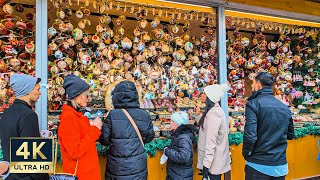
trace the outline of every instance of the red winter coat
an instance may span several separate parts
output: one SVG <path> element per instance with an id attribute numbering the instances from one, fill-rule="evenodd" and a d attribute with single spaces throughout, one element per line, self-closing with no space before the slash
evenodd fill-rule
<path id="1" fill-rule="evenodd" d="M 60 117 L 60 122 L 58 130 L 58 139 L 59 139 L 62 157 L 64 173 L 69 173 L 73 174 L 75 172 L 76 162 L 78 159 L 78 168 L 76 174 L 79 180 L 100 180 L 100 170 L 97 150 L 96 147 L 96 140 L 98 140 L 101 132 L 98 128 L 89 124 L 88 118 L 81 113 L 76 111 L 75 109 L 68 105 L 63 105 L 62 109 L 62 113 Z"/>

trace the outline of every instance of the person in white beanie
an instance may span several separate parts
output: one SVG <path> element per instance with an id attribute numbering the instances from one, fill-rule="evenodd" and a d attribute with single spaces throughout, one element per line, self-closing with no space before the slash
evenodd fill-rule
<path id="1" fill-rule="evenodd" d="M 229 153 L 228 134 L 227 130 L 228 126 L 225 114 L 219 103 L 222 97 L 228 90 L 228 85 L 224 84 L 214 84 L 204 88 L 204 92 L 206 96 L 203 97 L 202 101 L 206 103 L 206 108 L 199 122 L 200 130 L 199 129 L 198 152 L 198 159 L 197 168 L 201 170 L 203 175 L 203 179 L 217 180 L 221 180 L 221 175 L 231 170 L 231 161 Z"/>

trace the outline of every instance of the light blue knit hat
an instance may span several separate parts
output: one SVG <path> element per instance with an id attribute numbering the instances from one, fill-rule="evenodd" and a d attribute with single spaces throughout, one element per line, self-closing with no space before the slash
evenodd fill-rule
<path id="1" fill-rule="evenodd" d="M 17 98 L 28 95 L 34 88 L 37 83 L 41 81 L 41 79 L 39 78 L 35 78 L 35 77 L 24 74 L 18 74 L 14 73 L 16 74 L 12 74 L 10 78 L 10 85 L 15 93 L 15 94 Z"/>
<path id="2" fill-rule="evenodd" d="M 173 121 L 179 126 L 183 124 L 186 125 L 184 124 L 188 124 L 189 116 L 188 118 L 188 113 L 187 113 L 184 111 L 178 111 L 180 112 L 176 112 L 171 115 L 171 120 Z"/>

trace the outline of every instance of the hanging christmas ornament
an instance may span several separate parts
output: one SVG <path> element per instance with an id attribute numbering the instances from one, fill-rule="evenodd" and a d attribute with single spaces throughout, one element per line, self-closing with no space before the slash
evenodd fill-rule
<path id="1" fill-rule="evenodd" d="M 84 21 L 82 20 L 78 22 L 78 27 L 81 29 L 85 29 L 86 25 Z"/>
<path id="2" fill-rule="evenodd" d="M 122 37 L 125 33 L 125 31 L 123 27 L 120 27 L 118 30 L 118 32 Z"/>
<path id="3" fill-rule="evenodd" d="M 62 21 L 66 16 L 66 15 L 64 11 L 62 10 L 58 10 L 56 13 L 57 17 L 61 19 Z"/>
<path id="4" fill-rule="evenodd" d="M 155 33 L 155 37 L 158 39 L 162 39 L 163 38 L 165 34 L 163 30 L 161 29 L 157 29 Z"/>
<path id="5" fill-rule="evenodd" d="M 81 40 L 83 37 L 83 33 L 81 29 L 77 28 L 72 31 L 72 36 L 73 36 L 75 40 Z"/>
<path id="6" fill-rule="evenodd" d="M 15 26 L 15 24 L 10 20 L 5 22 L 4 21 L 4 26 L 8 29 L 13 30 Z"/>
<path id="7" fill-rule="evenodd" d="M 25 46 L 25 49 L 27 53 L 33 53 L 35 49 L 35 46 L 33 42 L 29 42 L 31 43 L 27 43 Z"/>
<path id="8" fill-rule="evenodd" d="M 154 30 L 160 23 L 160 21 L 157 17 L 155 18 L 154 19 L 151 23 L 151 26 Z"/>
<path id="9" fill-rule="evenodd" d="M 7 15 L 11 15 L 13 13 L 13 9 L 11 5 L 8 3 L 4 5 L 3 8 L 4 13 L 9 14 Z"/>
<path id="10" fill-rule="evenodd" d="M 139 23 L 139 27 L 143 29 L 147 27 L 148 23 L 149 22 L 145 19 L 141 20 Z"/>
<path id="11" fill-rule="evenodd" d="M 77 10 L 75 14 L 76 14 L 76 17 L 80 19 L 83 18 L 83 14 L 84 15 L 82 11 L 81 10 Z"/>
<path id="12" fill-rule="evenodd" d="M 244 38 L 241 38 L 241 45 L 245 47 L 246 47 L 250 44 L 250 40 L 246 37 L 242 37 Z"/>
<path id="13" fill-rule="evenodd" d="M 96 31 L 99 33 L 103 32 L 104 30 L 103 26 L 99 24 L 96 26 Z"/>
<path id="14" fill-rule="evenodd" d="M 185 43 L 184 48 L 186 51 L 187 52 L 192 52 L 193 48 L 193 44 L 192 43 L 188 41 L 188 42 Z"/>
<path id="15" fill-rule="evenodd" d="M 74 28 L 72 23 L 68 22 L 66 25 L 67 27 L 67 31 L 71 32 Z"/>
<path id="16" fill-rule="evenodd" d="M 175 24 L 175 19 L 174 18 L 170 18 L 169 21 L 170 24 L 173 25 Z"/>
<path id="17" fill-rule="evenodd" d="M 183 27 L 184 28 L 182 28 L 184 32 L 187 32 L 189 30 L 190 24 L 189 22 L 186 22 Z"/>
<path id="18" fill-rule="evenodd" d="M 60 69 L 65 69 L 67 67 L 67 63 L 66 62 L 61 60 L 61 61 L 58 62 L 57 65 Z"/>
<path id="19" fill-rule="evenodd" d="M 121 45 L 123 49 L 127 50 L 131 49 L 132 45 L 132 41 L 128 38 L 126 37 L 121 41 Z"/>
<path id="20" fill-rule="evenodd" d="M 91 12 L 89 9 L 84 9 L 83 11 L 83 15 L 88 16 L 92 13 Z"/>
<path id="21" fill-rule="evenodd" d="M 66 41 L 62 43 L 63 48 L 65 49 L 69 49 L 70 45 L 70 44 Z"/>
<path id="22" fill-rule="evenodd" d="M 50 43 L 49 46 L 48 46 L 51 51 L 56 51 L 58 47 L 57 44 L 54 43 L 54 41 Z"/>
<path id="23" fill-rule="evenodd" d="M 16 22 L 16 27 L 18 27 L 19 29 L 23 29 L 22 30 L 27 28 L 27 27 L 26 23 L 21 20 Z"/>
<path id="24" fill-rule="evenodd" d="M 33 14 L 29 13 L 27 15 L 26 13 L 26 18 L 29 20 L 33 20 L 34 17 Z"/>
<path id="25" fill-rule="evenodd" d="M 55 55 L 56 58 L 59 59 L 63 57 L 63 53 L 61 51 L 57 50 L 54 55 Z"/>
<path id="26" fill-rule="evenodd" d="M 92 61 L 91 57 L 88 55 L 83 55 L 81 58 L 81 63 L 86 66 L 87 66 L 91 65 Z"/>
<path id="27" fill-rule="evenodd" d="M 176 34 L 177 32 L 178 34 L 179 29 L 178 25 L 174 24 L 176 25 L 172 26 L 171 31 Z"/>
<path id="28" fill-rule="evenodd" d="M 24 9 L 22 5 L 18 3 L 15 5 L 15 9 L 17 12 L 21 12 L 20 13 L 24 11 Z"/>
<path id="29" fill-rule="evenodd" d="M 99 36 L 95 35 L 92 36 L 92 41 L 97 44 L 98 42 L 99 44 L 100 40 Z"/>
<path id="30" fill-rule="evenodd" d="M 68 28 L 67 24 L 63 23 L 62 23 L 60 24 L 59 25 L 59 29 L 61 32 L 65 32 L 69 29 Z"/>

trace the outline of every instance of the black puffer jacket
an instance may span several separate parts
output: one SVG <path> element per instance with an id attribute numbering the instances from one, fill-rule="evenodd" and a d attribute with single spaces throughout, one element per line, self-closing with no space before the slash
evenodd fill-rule
<path id="1" fill-rule="evenodd" d="M 192 145 L 195 138 L 195 133 L 198 131 L 194 125 L 181 125 L 174 131 L 171 144 L 165 151 L 165 155 L 168 157 L 167 168 L 167 175 L 166 179 L 169 180 L 192 180 L 194 171 L 192 166 L 193 164 L 193 145 Z"/>
<path id="2" fill-rule="evenodd" d="M 246 120 L 245 129 L 243 139 L 243 155 L 246 160 L 253 163 L 272 166 L 283 165 L 287 163 L 286 156 L 287 140 L 290 140 L 294 138 L 294 130 L 292 117 L 291 112 L 287 106 L 275 98 L 272 91 L 271 87 L 267 87 L 269 88 L 264 88 L 256 92 L 248 99 L 249 101 L 246 106 L 245 116 Z"/>
<path id="3" fill-rule="evenodd" d="M 153 126 L 148 112 L 139 108 L 138 93 L 133 83 L 128 81 L 123 81 L 116 86 L 112 94 L 112 99 L 115 110 L 112 110 L 105 121 L 102 129 L 102 133 L 99 140 L 102 145 L 111 145 L 107 153 L 107 162 L 105 175 L 105 179 L 110 180 L 146 180 L 148 175 L 147 168 L 147 155 L 143 146 L 134 128 L 126 116 L 121 109 L 126 109 L 137 125 L 145 144 L 149 142 L 154 138 Z"/>

